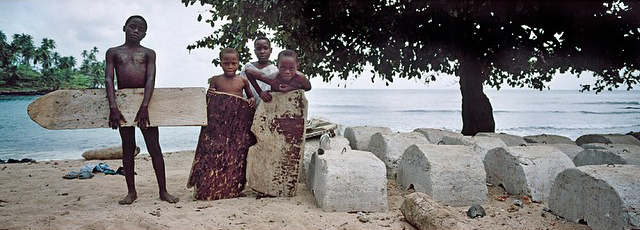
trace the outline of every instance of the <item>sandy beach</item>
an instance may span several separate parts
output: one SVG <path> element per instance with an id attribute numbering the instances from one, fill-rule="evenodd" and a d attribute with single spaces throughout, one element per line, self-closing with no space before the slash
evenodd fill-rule
<path id="1" fill-rule="evenodd" d="M 0 165 L 0 229 L 223 229 L 416 229 L 405 221 L 399 209 L 408 191 L 404 191 L 393 181 L 388 182 L 388 211 L 384 213 L 365 213 L 325 212 L 316 206 L 313 196 L 304 184 L 299 184 L 297 196 L 289 198 L 258 198 L 247 188 L 247 197 L 213 201 L 194 201 L 192 189 L 187 189 L 186 185 L 195 151 L 180 151 L 165 154 L 168 191 L 181 199 L 177 204 L 169 204 L 158 199 L 156 182 L 149 156 L 143 153 L 136 158 L 136 180 L 138 199 L 131 205 L 119 205 L 118 201 L 127 193 L 123 176 L 98 173 L 91 179 L 62 179 L 70 171 L 78 171 L 84 164 L 105 162 L 114 170 L 121 165 L 120 160 L 97 161 L 69 160 Z M 569 222 L 543 211 L 545 204 L 531 203 L 514 212 L 508 211 L 515 197 L 510 197 L 505 201 L 496 201 L 497 197 L 505 194 L 501 187 L 489 186 L 490 202 L 483 205 L 487 212 L 487 217 L 470 220 L 479 229 L 590 229 L 586 226 Z M 469 207 L 452 207 L 461 216 L 467 218 L 465 212 Z"/>

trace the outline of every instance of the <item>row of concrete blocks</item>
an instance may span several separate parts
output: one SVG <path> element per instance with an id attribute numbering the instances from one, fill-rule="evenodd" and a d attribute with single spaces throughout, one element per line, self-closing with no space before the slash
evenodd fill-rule
<path id="1" fill-rule="evenodd" d="M 326 211 L 386 211 L 386 176 L 393 178 L 397 175 L 397 180 L 403 187 L 426 193 L 443 204 L 458 206 L 487 202 L 487 191 L 485 181 L 504 186 L 509 193 L 529 196 L 535 201 L 543 202 L 549 198 L 556 176 L 560 173 L 576 167 L 568 155 L 559 150 L 552 141 L 546 141 L 548 146 L 522 144 L 517 136 L 502 134 L 482 134 L 475 137 L 463 137 L 459 134 L 435 129 L 420 129 L 422 136 L 415 133 L 392 133 L 388 128 L 376 127 L 349 127 L 344 131 L 349 147 L 343 138 L 332 138 L 334 150 L 326 151 L 324 156 L 316 153 L 311 156 L 308 183 L 314 193 L 318 205 Z M 638 190 L 639 183 L 628 182 L 621 189 Z M 614 207 L 632 211 L 629 207 L 640 207 L 637 205 L 625 203 Z M 636 214 L 626 214 L 628 226 L 636 226 L 633 222 Z M 592 144 L 592 147 L 605 148 L 613 148 L 621 145 L 601 144 Z M 368 152 L 351 150 L 349 148 L 363 148 L 362 146 L 373 152 L 378 159 Z M 628 155 L 639 154 L 636 150 L 625 150 Z M 591 212 L 597 216 L 587 219 L 596 219 L 602 208 Z M 583 202 L 583 206 L 575 205 L 572 213 L 588 204 Z M 562 209 L 558 209 L 558 214 L 563 215 Z M 590 188 L 581 182 L 582 188 Z M 568 219 L 576 219 L 567 213 Z M 518 146 L 508 146 L 505 142 Z M 585 220 L 584 215 L 576 215 Z M 540 136 L 549 140 L 547 135 Z M 366 135 L 370 136 L 367 144 Z M 431 139 L 438 142 L 432 144 Z M 572 188 L 574 192 L 579 190 Z"/>

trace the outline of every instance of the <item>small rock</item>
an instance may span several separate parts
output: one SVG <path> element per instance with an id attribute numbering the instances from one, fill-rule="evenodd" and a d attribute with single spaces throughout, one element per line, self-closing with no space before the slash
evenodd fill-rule
<path id="1" fill-rule="evenodd" d="M 486 213 L 483 207 L 478 204 L 473 204 L 469 209 L 467 212 L 467 215 L 469 218 L 482 217 L 486 216 Z"/>
<path id="2" fill-rule="evenodd" d="M 514 201 L 514 205 L 518 206 L 519 207 L 523 207 L 523 202 L 519 199 L 515 199 Z"/>
<path id="3" fill-rule="evenodd" d="M 514 205 L 510 205 L 510 208 L 506 210 L 511 213 L 512 212 L 517 212 L 519 209 L 519 207 Z"/>
<path id="4" fill-rule="evenodd" d="M 357 218 L 360 222 L 365 223 L 369 222 L 370 221 L 369 217 L 365 216 L 358 216 Z"/>

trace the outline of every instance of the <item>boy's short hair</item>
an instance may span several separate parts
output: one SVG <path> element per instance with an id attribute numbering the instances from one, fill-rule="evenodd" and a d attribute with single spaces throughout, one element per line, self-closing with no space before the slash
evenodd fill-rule
<path id="1" fill-rule="evenodd" d="M 125 26 L 133 19 L 136 18 L 141 19 L 144 23 L 144 25 L 147 29 L 148 27 L 146 20 L 141 16 L 139 15 L 134 15 L 130 16 L 127 20 L 126 19 Z"/>
<path id="2" fill-rule="evenodd" d="M 278 55 L 278 61 L 283 57 L 293 57 L 296 61 L 297 63 L 298 59 L 298 56 L 296 52 L 292 50 L 282 50 Z"/>
<path id="3" fill-rule="evenodd" d="M 254 46 L 256 42 L 260 40 L 264 40 L 268 42 L 267 43 L 271 44 L 269 39 L 265 36 L 258 36 L 254 41 Z"/>
<path id="4" fill-rule="evenodd" d="M 231 53 L 235 54 L 238 58 L 240 57 L 239 52 L 236 50 L 232 48 L 225 48 L 221 50 L 219 54 L 219 58 L 222 60 L 223 55 Z"/>

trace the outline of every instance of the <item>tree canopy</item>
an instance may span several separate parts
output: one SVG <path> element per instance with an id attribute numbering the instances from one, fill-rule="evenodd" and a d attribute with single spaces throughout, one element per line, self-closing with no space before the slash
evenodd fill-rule
<path id="1" fill-rule="evenodd" d="M 474 123 L 484 123 L 475 128 L 463 128 L 463 133 L 472 135 L 480 131 L 493 131 L 492 107 L 482 91 L 483 83 L 498 88 L 505 84 L 513 87 L 548 88 L 548 83 L 557 73 L 593 74 L 596 82 L 592 85 L 583 85 L 581 89 L 600 91 L 623 87 L 629 90 L 640 82 L 640 1 L 597 1 L 575 2 L 547 1 L 417 1 L 413 0 L 323 1 L 295 0 L 290 1 L 264 0 L 217 1 L 212 0 L 181 0 L 186 6 L 196 3 L 211 5 L 211 17 L 204 20 L 208 24 L 223 23 L 212 35 L 195 42 L 187 49 L 233 47 L 240 51 L 242 62 L 250 58 L 247 42 L 259 35 L 273 33 L 273 41 L 281 47 L 295 50 L 301 54 L 301 69 L 308 75 L 321 77 L 326 81 L 337 75 L 341 79 L 362 74 L 367 64 L 373 66 L 372 75 L 392 82 L 394 77 L 422 79 L 426 82 L 435 80 L 440 73 L 458 75 L 463 99 L 463 126 Z"/>
<path id="2" fill-rule="evenodd" d="M 247 41 L 271 30 L 275 31 L 274 41 L 280 46 L 296 50 L 303 56 L 302 68 L 308 73 L 330 79 L 335 75 L 345 80 L 349 75 L 362 73 L 364 64 L 374 65 L 374 74 L 390 81 L 395 77 L 420 78 L 428 77 L 427 81 L 436 79 L 432 72 L 457 74 L 459 61 L 469 58 L 478 59 L 489 76 L 487 84 L 498 87 L 503 83 L 516 87 L 529 87 L 542 90 L 556 73 L 568 72 L 578 74 L 590 71 L 597 77 L 595 85 L 583 87 L 598 91 L 625 86 L 629 89 L 639 82 L 638 70 L 640 47 L 640 3 L 636 2 L 604 1 L 572 2 L 539 1 L 525 2 L 485 1 L 290 1 L 258 0 L 223 1 L 199 0 L 201 4 L 211 4 L 212 17 L 204 20 L 212 25 L 222 18 L 227 22 L 210 36 L 196 42 L 190 49 L 202 47 L 234 47 L 243 53 L 242 60 L 249 60 Z M 183 0 L 185 5 L 194 4 L 198 0 Z"/>
<path id="3" fill-rule="evenodd" d="M 53 51 L 56 47 L 55 41 L 47 38 L 43 38 L 39 47 L 34 44 L 32 36 L 27 34 L 14 34 L 10 43 L 3 31 L 0 31 L 0 87 L 4 91 L 48 91 L 63 88 L 96 88 L 104 86 L 104 70 L 105 66 L 104 61 L 99 61 L 95 58 L 98 51 L 97 46 L 89 51 L 86 50 L 82 52 L 83 60 L 80 68 L 76 68 L 76 60 L 74 56 L 62 56 L 57 52 Z"/>

